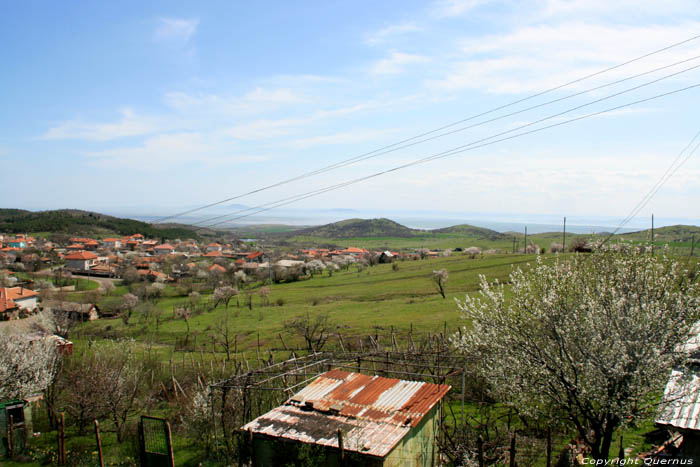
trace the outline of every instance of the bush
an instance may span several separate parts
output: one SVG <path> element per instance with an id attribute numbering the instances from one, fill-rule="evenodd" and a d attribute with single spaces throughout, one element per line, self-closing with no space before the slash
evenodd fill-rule
<path id="1" fill-rule="evenodd" d="M 281 297 L 278 297 L 276 301 L 277 306 L 283 306 L 285 304 L 285 300 Z"/>

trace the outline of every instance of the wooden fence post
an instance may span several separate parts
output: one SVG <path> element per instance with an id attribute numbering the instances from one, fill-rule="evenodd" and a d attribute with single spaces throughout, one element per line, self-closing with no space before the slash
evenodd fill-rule
<path id="1" fill-rule="evenodd" d="M 97 419 L 95 419 L 94 422 L 94 427 L 96 438 L 97 450 L 99 459 L 99 463 L 100 467 L 104 467 L 104 463 L 102 447 L 100 434 L 99 427 L 99 423 Z"/>
<path id="2" fill-rule="evenodd" d="M 171 428 L 169 422 L 165 423 L 167 445 L 169 460 L 169 466 L 171 467 L 175 467 L 174 458 L 172 439 L 171 432 Z"/>
<path id="3" fill-rule="evenodd" d="M 515 456 L 516 458 L 516 436 L 514 432 L 511 437 L 510 443 L 509 456 L 509 467 L 515 467 L 517 466 Z"/>
<path id="4" fill-rule="evenodd" d="M 15 454 L 14 449 L 14 420 L 12 415 L 10 415 L 9 420 L 9 450 L 10 458 L 14 458 Z"/>

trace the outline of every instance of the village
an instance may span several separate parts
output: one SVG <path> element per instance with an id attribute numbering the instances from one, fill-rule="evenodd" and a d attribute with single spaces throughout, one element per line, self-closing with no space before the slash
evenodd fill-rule
<path id="1" fill-rule="evenodd" d="M 33 278 L 47 278 L 40 284 L 54 290 L 57 283 L 69 283 L 71 278 L 86 278 L 100 283 L 101 290 L 107 282 L 122 281 L 127 285 L 141 281 L 147 283 L 174 283 L 181 279 L 196 278 L 213 285 L 244 281 L 277 282 L 292 281 L 326 271 L 332 272 L 356 263 L 366 264 L 389 263 L 398 259 L 436 257 L 444 252 L 424 250 L 408 253 L 376 251 L 352 247 L 337 250 L 323 249 L 301 249 L 293 253 L 278 254 L 273 250 L 260 250 L 241 241 L 198 243 L 193 240 L 162 242 L 136 234 L 120 238 L 107 237 L 102 239 L 82 237 L 71 237 L 62 242 L 55 242 L 22 234 L 0 235 L 0 283 L 4 288 L 0 291 L 4 300 L 0 305 L 0 320 L 17 319 L 43 307 L 39 301 L 40 286 Z M 56 289 L 66 291 L 74 291 L 76 287 L 68 285 Z"/>

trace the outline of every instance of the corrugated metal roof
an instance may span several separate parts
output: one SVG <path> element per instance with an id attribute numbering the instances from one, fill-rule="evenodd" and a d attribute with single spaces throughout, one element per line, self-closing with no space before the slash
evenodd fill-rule
<path id="1" fill-rule="evenodd" d="M 671 426 L 683 429 L 700 430 L 700 369 L 696 366 L 687 368 L 682 371 L 679 369 L 674 369 L 664 391 L 663 403 L 661 412 L 656 421 L 657 423 Z"/>
<path id="2" fill-rule="evenodd" d="M 286 404 L 275 409 L 245 425 L 242 429 L 265 435 L 338 448 L 337 430 L 342 429 L 345 449 L 381 457 L 385 456 L 449 391 L 450 386 L 365 375 L 338 370 L 332 370 L 319 377 L 288 400 Z"/>

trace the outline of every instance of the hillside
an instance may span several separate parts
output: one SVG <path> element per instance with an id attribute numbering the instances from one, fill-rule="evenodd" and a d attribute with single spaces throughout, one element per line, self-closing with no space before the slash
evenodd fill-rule
<path id="1" fill-rule="evenodd" d="M 700 241 L 700 227 L 687 225 L 675 225 L 654 229 L 654 240 L 655 244 L 661 243 L 676 244 L 690 244 L 694 237 L 696 242 Z M 651 230 L 642 230 L 644 231 L 632 232 L 618 235 L 621 239 L 635 241 L 649 241 L 651 237 Z"/>
<path id="2" fill-rule="evenodd" d="M 457 234 L 479 239 L 498 240 L 510 239 L 513 235 L 508 235 L 490 229 L 464 224 L 443 228 L 430 231 L 433 233 Z"/>
<path id="3" fill-rule="evenodd" d="M 329 239 L 352 238 L 379 237 L 407 238 L 426 233 L 423 231 L 411 229 L 391 220 L 384 218 L 380 219 L 349 219 L 334 223 L 290 232 L 289 235 L 317 237 Z"/>
<path id="4" fill-rule="evenodd" d="M 0 232 L 15 233 L 43 232 L 93 236 L 126 235 L 141 233 L 148 237 L 168 239 L 183 238 L 191 238 L 198 239 L 199 236 L 195 230 L 184 226 L 173 224 L 166 226 L 158 226 L 135 220 L 115 217 L 93 212 L 67 209 L 35 212 L 17 209 L 0 209 Z"/>

